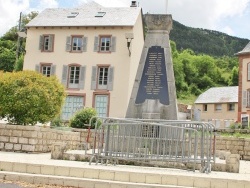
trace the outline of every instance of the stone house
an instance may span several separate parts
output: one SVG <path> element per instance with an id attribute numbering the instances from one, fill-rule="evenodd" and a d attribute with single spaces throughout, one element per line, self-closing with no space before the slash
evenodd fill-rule
<path id="1" fill-rule="evenodd" d="M 237 121 L 238 103 L 238 86 L 233 86 L 229 87 L 214 87 L 209 89 L 203 93 L 198 97 L 194 103 L 194 116 L 196 120 L 207 121 L 214 123 L 214 125 L 218 128 L 227 128 L 231 125 L 230 124 L 236 121 Z"/>
<path id="2" fill-rule="evenodd" d="M 241 122 L 242 122 L 242 117 L 248 117 L 249 120 L 250 108 L 250 41 L 245 48 L 241 51 L 236 54 L 238 56 L 239 62 L 239 91 L 238 95 L 239 99 L 238 98 L 239 103 L 238 108 L 238 121 Z"/>
<path id="3" fill-rule="evenodd" d="M 142 9 L 136 6 L 136 2 L 132 1 L 131 7 L 104 7 L 94 2 L 90 2 L 76 8 L 58 8 L 46 9 L 26 25 L 27 30 L 26 51 L 24 62 L 24 70 L 34 70 L 48 76 L 55 75 L 65 87 L 67 95 L 65 104 L 62 110 L 62 119 L 67 120 L 78 110 L 84 107 L 94 107 L 97 111 L 99 116 L 125 117 L 126 112 L 142 50 L 144 42 L 144 37 L 142 13 Z"/>

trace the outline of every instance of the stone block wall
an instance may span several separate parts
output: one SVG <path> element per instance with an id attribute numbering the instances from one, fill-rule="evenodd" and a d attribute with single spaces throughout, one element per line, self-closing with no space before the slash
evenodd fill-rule
<path id="1" fill-rule="evenodd" d="M 250 138 L 240 138 L 222 137 L 217 137 L 216 140 L 216 150 L 220 150 L 229 151 L 233 154 L 239 154 L 241 158 L 241 159 L 246 160 L 250 160 Z"/>
<path id="2" fill-rule="evenodd" d="M 0 150 L 7 151 L 30 152 L 35 152 L 39 153 L 46 152 L 51 152 L 51 147 L 54 142 L 62 142 L 66 143 L 69 149 L 76 149 L 82 142 L 86 142 L 86 138 L 88 133 L 86 129 L 80 132 L 75 132 L 55 130 L 55 129 L 39 127 L 35 126 L 24 126 L 12 125 L 0 124 Z M 90 141 L 94 140 L 91 137 Z"/>

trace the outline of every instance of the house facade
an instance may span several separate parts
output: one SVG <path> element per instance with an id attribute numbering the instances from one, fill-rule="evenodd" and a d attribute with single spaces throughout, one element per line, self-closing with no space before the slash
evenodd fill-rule
<path id="1" fill-rule="evenodd" d="M 238 96 L 239 96 L 238 115 L 238 121 L 241 122 L 242 122 L 242 117 L 246 116 L 249 120 L 250 110 L 250 41 L 245 48 L 240 52 L 236 54 L 238 56 L 239 60 L 239 92 Z"/>
<path id="2" fill-rule="evenodd" d="M 200 95 L 196 100 L 194 104 L 194 115 L 197 121 L 198 120 L 205 121 L 209 121 L 213 123 L 217 128 L 228 128 L 233 122 L 237 121 L 238 103 L 238 86 L 234 86 L 230 87 L 214 87 L 209 89 Z"/>
<path id="3" fill-rule="evenodd" d="M 126 112 L 142 50 L 144 42 L 144 37 L 142 15 L 142 10 L 134 4 L 129 7 L 112 8 L 104 7 L 94 2 L 90 2 L 80 7 L 72 9 L 46 9 L 30 22 L 26 26 L 27 30 L 26 51 L 24 62 L 24 70 L 34 70 L 48 76 L 55 75 L 65 87 L 67 95 L 65 104 L 62 110 L 62 120 L 69 120 L 76 111 L 84 107 L 95 107 L 99 116 L 124 117 Z"/>

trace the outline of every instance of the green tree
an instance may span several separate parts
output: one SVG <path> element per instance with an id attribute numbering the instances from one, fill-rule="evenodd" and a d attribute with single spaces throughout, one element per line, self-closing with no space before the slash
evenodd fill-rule
<path id="1" fill-rule="evenodd" d="M 15 53 L 14 51 L 3 47 L 0 47 L 0 70 L 4 71 L 5 72 L 12 72 L 14 70 L 15 60 L 16 60 Z"/>
<path id="2" fill-rule="evenodd" d="M 233 86 L 238 86 L 238 83 L 239 71 L 238 67 L 234 67 L 231 72 L 231 75 L 230 76 L 228 85 Z"/>
<path id="3" fill-rule="evenodd" d="M 14 68 L 15 71 L 22 71 L 23 69 L 24 56 L 22 55 L 21 55 L 16 62 Z"/>
<path id="4" fill-rule="evenodd" d="M 41 74 L 37 73 L 33 71 L 19 71 L 21 72 L 5 73 L 1 72 L 0 75 L 0 118 L 7 118 L 8 121 L 13 124 L 26 125 L 33 125 L 38 122 L 43 123 L 50 121 L 59 114 L 64 101 L 65 95 L 64 88 L 59 82 L 57 78 L 53 76 L 51 77 L 46 77 Z"/>

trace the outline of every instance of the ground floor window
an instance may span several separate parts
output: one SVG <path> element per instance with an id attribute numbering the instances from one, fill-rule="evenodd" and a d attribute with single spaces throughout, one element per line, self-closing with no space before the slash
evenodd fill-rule
<path id="1" fill-rule="evenodd" d="M 95 108 L 97 112 L 98 116 L 102 117 L 106 117 L 108 116 L 108 112 L 109 96 L 107 95 L 95 95 Z"/>
<path id="2" fill-rule="evenodd" d="M 65 103 L 62 110 L 61 118 L 62 120 L 66 120 L 66 121 L 70 119 L 75 113 L 77 111 L 83 108 L 84 106 L 84 96 L 67 96 L 65 100 Z"/>

